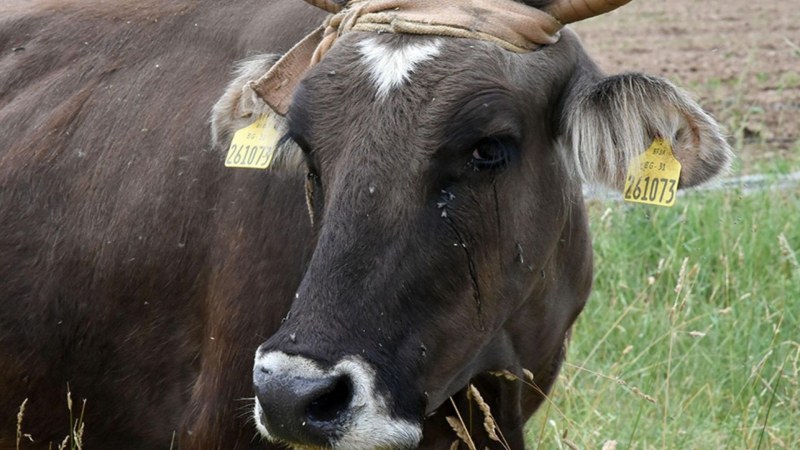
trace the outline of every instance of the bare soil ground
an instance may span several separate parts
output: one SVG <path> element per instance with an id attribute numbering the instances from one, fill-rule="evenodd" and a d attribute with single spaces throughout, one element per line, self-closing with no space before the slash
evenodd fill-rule
<path id="1" fill-rule="evenodd" d="M 637 0 L 615 12 L 574 25 L 587 49 L 604 70 L 610 73 L 639 71 L 668 78 L 694 95 L 703 106 L 727 128 L 731 142 L 741 159 L 737 169 L 743 172 L 800 170 L 800 4 L 794 1 L 779 0 Z"/>

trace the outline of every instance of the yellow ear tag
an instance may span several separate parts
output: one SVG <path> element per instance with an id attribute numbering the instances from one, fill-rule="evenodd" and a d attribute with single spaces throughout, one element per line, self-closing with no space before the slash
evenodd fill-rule
<path id="1" fill-rule="evenodd" d="M 237 131 L 234 135 L 225 160 L 225 166 L 235 168 L 266 169 L 271 165 L 279 141 L 285 132 L 282 118 L 278 117 L 276 113 L 268 113 L 260 116 L 250 125 Z"/>
<path id="2" fill-rule="evenodd" d="M 670 144 L 661 138 L 657 138 L 649 148 L 641 155 L 633 160 L 628 167 L 624 192 L 624 198 L 626 202 L 647 204 L 659 206 L 672 207 L 675 203 L 681 168 L 680 162 L 675 158 Z"/>

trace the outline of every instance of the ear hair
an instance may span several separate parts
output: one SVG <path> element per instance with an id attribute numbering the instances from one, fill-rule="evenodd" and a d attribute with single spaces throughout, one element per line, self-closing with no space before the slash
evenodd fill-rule
<path id="1" fill-rule="evenodd" d="M 628 73 L 603 79 L 584 88 L 567 114 L 567 127 L 562 143 L 570 154 L 571 164 L 578 177 L 587 182 L 601 182 L 622 189 L 629 162 L 648 148 L 655 137 L 661 137 L 671 143 L 675 156 L 683 165 L 680 187 L 688 187 L 704 181 L 724 171 L 728 166 L 733 156 L 719 125 L 684 92 L 665 80 L 636 73 Z"/>
<path id="2" fill-rule="evenodd" d="M 237 63 L 234 69 L 234 79 L 228 85 L 223 94 L 213 107 L 211 117 L 211 130 L 212 144 L 214 148 L 223 149 L 227 147 L 236 131 L 253 123 L 260 115 L 269 111 L 269 107 L 256 93 L 250 86 L 249 82 L 257 79 L 267 72 L 281 56 L 277 54 L 262 54 L 248 58 Z M 271 168 L 291 170 L 298 169 L 303 166 L 303 158 L 301 149 L 290 139 L 282 139 L 276 149 Z"/>

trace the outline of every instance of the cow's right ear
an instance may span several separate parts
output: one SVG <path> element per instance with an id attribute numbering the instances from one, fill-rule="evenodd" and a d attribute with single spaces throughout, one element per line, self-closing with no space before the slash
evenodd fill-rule
<path id="1" fill-rule="evenodd" d="M 230 144 L 235 132 L 250 125 L 260 116 L 268 112 L 270 107 L 257 95 L 250 85 L 251 81 L 260 79 L 281 57 L 277 54 L 266 54 L 255 56 L 242 61 L 237 64 L 233 79 L 227 86 L 223 94 L 213 107 L 211 118 L 211 129 L 212 145 L 218 149 L 227 149 Z M 292 140 L 285 140 L 278 148 L 270 168 L 276 170 L 286 170 L 299 169 L 303 164 L 302 152 Z"/>
<path id="2" fill-rule="evenodd" d="M 708 180 L 725 171 L 734 155 L 725 139 L 720 125 L 684 92 L 665 80 L 637 73 L 630 73 L 607 77 L 593 77 L 578 82 L 567 100 L 562 141 L 576 170 L 583 180 L 603 183 L 622 190 L 628 165 L 632 159 L 642 154 L 658 136 L 671 144 L 675 156 L 682 165 L 679 187 L 690 187 Z"/>

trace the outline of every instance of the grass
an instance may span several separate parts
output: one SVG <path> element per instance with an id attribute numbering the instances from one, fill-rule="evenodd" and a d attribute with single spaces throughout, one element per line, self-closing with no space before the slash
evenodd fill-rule
<path id="1" fill-rule="evenodd" d="M 69 432 L 59 444 L 49 442 L 48 449 L 65 450 L 83 450 L 85 445 L 83 445 L 85 428 L 84 415 L 85 414 L 87 399 L 82 400 L 80 412 L 76 418 L 74 414 L 72 395 L 68 384 L 66 400 L 70 426 Z M 24 433 L 25 411 L 28 403 L 27 397 L 21 404 L 18 411 L 16 419 L 16 450 L 26 448 L 20 445 L 27 441 L 35 443 L 34 437 L 28 433 Z"/>
<path id="2" fill-rule="evenodd" d="M 552 405 L 545 405 L 529 424 L 528 447 L 542 449 L 589 448 L 619 449 L 800 449 L 800 244 L 800 190 L 779 192 L 767 191 L 746 197 L 737 192 L 709 192 L 682 197 L 673 209 L 610 203 L 590 205 L 596 260 L 596 280 L 592 297 L 575 327 L 567 364 L 551 397 Z"/>

